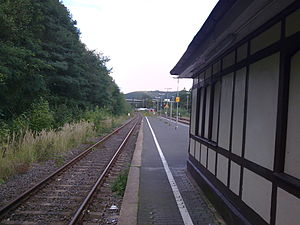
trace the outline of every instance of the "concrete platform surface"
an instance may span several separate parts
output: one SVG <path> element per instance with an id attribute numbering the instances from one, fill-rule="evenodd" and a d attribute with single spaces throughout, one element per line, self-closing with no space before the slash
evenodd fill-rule
<path id="1" fill-rule="evenodd" d="M 159 117 L 149 117 L 144 118 L 136 147 L 137 157 L 134 157 L 131 167 L 132 173 L 128 178 L 127 186 L 122 206 L 121 213 L 118 225 L 173 225 L 190 224 L 210 225 L 225 224 L 202 194 L 199 188 L 188 174 L 186 170 L 187 153 L 188 145 L 188 135 L 189 129 L 187 125 L 183 124 L 179 124 L 177 129 L 175 129 L 175 123 Z M 141 164 L 137 162 L 140 158 Z"/>

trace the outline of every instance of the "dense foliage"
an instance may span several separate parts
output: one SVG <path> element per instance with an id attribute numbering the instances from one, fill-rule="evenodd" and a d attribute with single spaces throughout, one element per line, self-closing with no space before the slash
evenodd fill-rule
<path id="1" fill-rule="evenodd" d="M 61 126 L 65 123 L 80 119 L 85 116 L 87 111 L 94 111 L 97 106 L 113 114 L 122 114 L 126 109 L 124 97 L 110 75 L 110 70 L 106 65 L 108 58 L 94 51 L 88 50 L 80 40 L 80 33 L 76 26 L 76 21 L 72 20 L 70 13 L 64 5 L 58 0 L 0 0 L 0 7 L 0 124 L 2 128 L 0 132 L 6 132 L 5 128 L 8 124 L 17 129 L 27 126 L 33 130 L 39 131 L 46 128 Z"/>

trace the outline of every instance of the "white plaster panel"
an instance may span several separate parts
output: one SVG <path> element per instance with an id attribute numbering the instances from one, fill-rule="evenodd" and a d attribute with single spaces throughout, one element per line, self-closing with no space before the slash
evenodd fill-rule
<path id="1" fill-rule="evenodd" d="M 211 77 L 212 73 L 212 67 L 210 66 L 205 72 L 205 79 Z"/>
<path id="2" fill-rule="evenodd" d="M 201 136 L 202 118 L 203 116 L 203 109 L 204 97 L 204 93 L 205 89 L 203 88 L 201 88 L 200 91 L 200 98 L 199 113 L 199 118 L 198 135 Z"/>
<path id="3" fill-rule="evenodd" d="M 240 169 L 241 167 L 237 164 L 235 162 L 231 161 L 230 174 L 230 185 L 229 185 L 231 190 L 237 195 L 239 195 L 240 179 L 240 173 L 241 169 Z"/>
<path id="4" fill-rule="evenodd" d="M 214 100 L 213 113 L 212 130 L 212 141 L 217 141 L 218 128 L 219 112 L 219 102 L 220 96 L 221 84 L 219 80 L 215 85 L 214 92 Z"/>
<path id="5" fill-rule="evenodd" d="M 243 127 L 244 111 L 245 86 L 246 74 L 246 68 L 242 68 L 242 69 L 236 72 L 235 88 L 234 99 L 233 123 L 232 138 L 232 152 L 237 155 L 241 156 L 242 150 Z"/>
<path id="6" fill-rule="evenodd" d="M 195 149 L 194 151 L 195 145 L 195 139 L 194 141 L 191 137 L 190 140 L 190 151 L 189 151 L 192 156 L 194 156 L 195 152 L 194 154 Z"/>
<path id="7" fill-rule="evenodd" d="M 295 33 L 299 31 L 300 31 L 300 9 L 297 9 L 296 11 L 288 16 L 287 15 L 286 22 L 286 35 L 287 37 L 290 36 Z"/>
<path id="8" fill-rule="evenodd" d="M 223 59 L 222 65 L 223 69 L 224 69 L 234 64 L 235 62 L 235 51 L 232 51 L 232 52 L 226 55 Z"/>
<path id="9" fill-rule="evenodd" d="M 295 225 L 300 223 L 300 199 L 282 189 L 278 188 L 277 191 L 277 198 L 276 219 L 276 225 Z"/>
<path id="10" fill-rule="evenodd" d="M 215 168 L 216 152 L 214 150 L 210 149 L 208 149 L 208 166 L 207 166 L 209 171 L 214 174 L 215 174 Z"/>
<path id="11" fill-rule="evenodd" d="M 276 53 L 257 62 L 251 65 L 250 64 L 249 77 L 248 101 L 246 129 L 245 152 L 245 158 L 246 158 L 260 165 L 272 170 L 273 166 L 275 146 L 275 140 L 277 109 L 278 86 L 279 66 L 279 54 Z"/>
<path id="12" fill-rule="evenodd" d="M 271 182 L 247 169 L 244 169 L 243 182 L 242 200 L 250 207 L 256 212 L 268 223 L 270 222 L 271 199 L 272 186 Z"/>
<path id="13" fill-rule="evenodd" d="M 210 100 L 211 90 L 211 86 L 208 86 L 206 89 L 206 100 L 205 115 L 205 119 L 204 136 L 206 138 L 208 138 L 209 127 L 209 123 L 210 107 Z"/>
<path id="14" fill-rule="evenodd" d="M 222 78 L 221 96 L 220 113 L 219 132 L 219 136 L 218 145 L 223 148 L 227 150 L 228 150 L 229 146 L 230 133 L 231 115 L 232 96 L 233 82 L 233 73 L 230 73 Z"/>
<path id="15" fill-rule="evenodd" d="M 291 62 L 290 78 L 289 99 L 288 113 L 287 134 L 286 142 L 285 165 L 285 172 L 299 179 L 300 179 L 300 150 L 299 152 L 300 141 L 300 88 L 299 90 L 300 84 L 300 50 L 292 57 Z"/>
<path id="16" fill-rule="evenodd" d="M 220 181 L 226 185 L 227 185 L 228 173 L 228 165 L 229 161 L 228 158 L 227 158 L 220 154 L 218 154 L 217 169 L 217 177 Z"/>
<path id="17" fill-rule="evenodd" d="M 268 29 L 256 37 L 251 40 L 251 46 L 250 44 L 251 51 L 250 49 L 251 54 L 253 54 L 258 51 L 276 42 L 277 41 L 279 41 L 281 32 L 281 22 L 279 22 Z"/>
<path id="18" fill-rule="evenodd" d="M 238 62 L 246 58 L 247 56 L 247 43 L 244 44 L 237 49 L 237 62 Z"/>
<path id="19" fill-rule="evenodd" d="M 190 129 L 191 134 L 195 135 L 196 116 L 197 100 L 197 89 L 193 89 L 192 94 L 192 110 L 191 114 L 192 112 L 191 117 L 191 131 Z"/>
<path id="20" fill-rule="evenodd" d="M 220 61 L 219 61 L 213 65 L 213 74 L 215 74 L 219 72 L 220 70 Z"/>
<path id="21" fill-rule="evenodd" d="M 198 80 L 199 78 L 199 82 L 202 82 L 205 78 L 205 72 L 203 72 L 199 75 Z"/>
<path id="22" fill-rule="evenodd" d="M 200 143 L 196 141 L 195 150 L 195 159 L 198 161 L 200 161 L 200 149 L 201 151 L 200 147 L 201 149 L 201 144 Z"/>
<path id="23" fill-rule="evenodd" d="M 206 165 L 207 161 L 207 146 L 203 145 L 201 145 L 201 163 L 204 167 L 208 166 Z"/>

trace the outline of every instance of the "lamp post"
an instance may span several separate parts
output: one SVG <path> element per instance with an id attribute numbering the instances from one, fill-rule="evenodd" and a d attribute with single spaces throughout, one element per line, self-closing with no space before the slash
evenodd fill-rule
<path id="1" fill-rule="evenodd" d="M 168 90 L 171 90 L 173 88 L 164 88 L 167 90 L 167 95 L 166 97 L 167 101 L 167 105 L 168 103 Z M 167 106 L 167 111 L 166 116 L 168 119 L 168 108 Z M 170 125 L 170 122 L 169 123 Z"/>
<path id="2" fill-rule="evenodd" d="M 178 127 L 178 106 L 179 102 L 177 100 L 176 103 L 176 109 L 177 107 L 176 114 L 176 124 L 175 129 L 179 128 Z M 177 99 L 179 96 L 178 90 L 179 88 L 179 79 L 177 76 L 177 94 L 176 92 Z"/>
<path id="3" fill-rule="evenodd" d="M 162 104 L 162 100 L 161 96 L 166 95 L 163 93 L 159 93 L 160 105 L 160 115 L 161 117 Z"/>
<path id="4" fill-rule="evenodd" d="M 173 96 L 171 97 L 170 106 L 170 120 L 172 118 L 173 104 Z"/>
<path id="5" fill-rule="evenodd" d="M 178 115 L 179 111 L 178 113 L 179 109 L 179 103 L 180 99 L 178 102 L 179 94 L 179 77 L 174 78 L 176 77 L 172 78 L 175 79 L 177 79 L 177 86 L 176 101 L 176 124 L 175 129 L 179 128 L 178 127 Z"/>

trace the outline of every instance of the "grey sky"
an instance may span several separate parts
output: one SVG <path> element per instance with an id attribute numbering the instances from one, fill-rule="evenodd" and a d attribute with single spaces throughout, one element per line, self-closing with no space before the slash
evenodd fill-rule
<path id="1" fill-rule="evenodd" d="M 217 2 L 217 0 L 63 0 L 63 2 L 70 11 L 74 18 L 78 23 L 77 25 L 81 32 L 81 40 L 86 44 L 89 49 L 95 49 L 107 56 L 112 60 L 107 64 L 114 69 L 111 75 L 115 80 L 122 92 L 126 93 L 134 91 L 147 90 L 164 90 L 171 87 L 174 92 L 177 88 L 177 82 L 169 73 L 183 54 L 194 36 L 200 28 Z M 180 80 L 178 89 L 191 88 L 191 80 Z"/>

